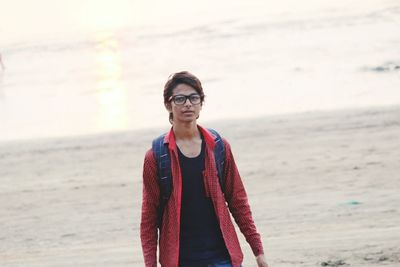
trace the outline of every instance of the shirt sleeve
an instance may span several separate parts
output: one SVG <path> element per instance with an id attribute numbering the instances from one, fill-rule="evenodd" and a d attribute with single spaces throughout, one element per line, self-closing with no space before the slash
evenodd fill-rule
<path id="1" fill-rule="evenodd" d="M 158 214 L 157 210 L 159 205 L 160 192 L 157 180 L 157 167 L 155 158 L 152 150 L 148 150 L 145 156 L 143 168 L 143 182 L 142 205 L 140 232 L 143 254 L 146 267 L 157 267 L 157 241 L 158 237 L 157 220 Z"/>
<path id="2" fill-rule="evenodd" d="M 230 145 L 227 140 L 223 139 L 225 146 L 225 164 L 224 168 L 225 188 L 225 198 L 228 204 L 230 212 L 231 212 L 235 221 L 243 235 L 244 235 L 252 250 L 254 255 L 257 256 L 264 253 L 260 234 L 258 233 L 253 219 L 246 192 L 235 162 Z"/>

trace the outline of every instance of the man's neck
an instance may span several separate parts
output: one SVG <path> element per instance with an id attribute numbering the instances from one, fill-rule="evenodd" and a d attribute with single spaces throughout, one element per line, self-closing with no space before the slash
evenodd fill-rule
<path id="1" fill-rule="evenodd" d="M 193 123 L 187 123 L 183 124 L 181 123 L 177 123 L 173 125 L 173 129 L 175 136 L 176 140 L 187 140 L 196 139 L 200 138 L 200 133 L 196 122 L 191 122 Z"/>

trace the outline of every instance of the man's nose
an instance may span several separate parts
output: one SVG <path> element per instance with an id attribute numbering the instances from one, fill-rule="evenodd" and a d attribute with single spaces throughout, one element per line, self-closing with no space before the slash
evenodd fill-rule
<path id="1" fill-rule="evenodd" d="M 184 105 L 186 106 L 190 106 L 193 104 L 191 103 L 189 98 L 186 98 Z"/>

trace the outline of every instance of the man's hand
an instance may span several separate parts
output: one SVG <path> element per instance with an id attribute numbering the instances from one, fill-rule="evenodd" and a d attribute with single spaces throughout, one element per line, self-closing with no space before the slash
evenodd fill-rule
<path id="1" fill-rule="evenodd" d="M 259 267 L 268 267 L 268 265 L 265 258 L 264 254 L 261 254 L 257 256 L 256 259 L 258 266 Z"/>

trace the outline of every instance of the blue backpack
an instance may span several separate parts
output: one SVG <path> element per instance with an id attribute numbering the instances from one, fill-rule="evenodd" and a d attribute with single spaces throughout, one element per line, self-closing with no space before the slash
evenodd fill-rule
<path id="1" fill-rule="evenodd" d="M 164 144 L 164 138 L 166 134 L 163 134 L 157 138 L 153 140 L 152 145 L 152 149 L 156 159 L 158 176 L 158 181 L 160 189 L 160 202 L 158 210 L 158 227 L 161 231 L 161 227 L 163 212 L 167 202 L 170 197 L 172 190 L 172 182 L 171 165 L 170 156 L 168 148 L 168 144 Z M 225 157 L 225 149 L 223 141 L 220 135 L 216 131 L 212 129 L 208 129 L 215 137 L 215 143 L 214 154 L 218 175 L 219 182 L 222 190 L 224 193 L 224 184 L 223 177 Z"/>

